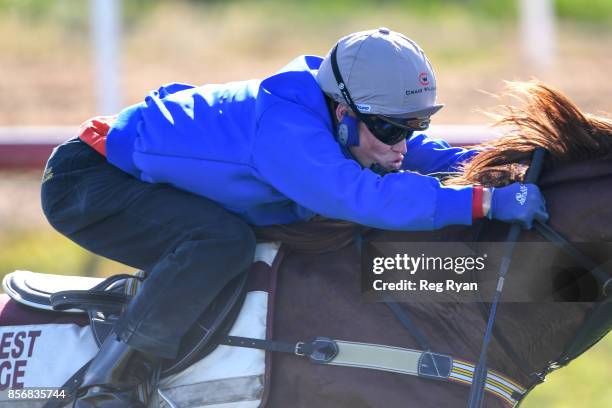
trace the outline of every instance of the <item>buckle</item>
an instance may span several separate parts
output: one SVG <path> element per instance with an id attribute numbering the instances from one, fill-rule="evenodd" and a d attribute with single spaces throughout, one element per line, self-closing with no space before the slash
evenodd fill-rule
<path id="1" fill-rule="evenodd" d="M 424 351 L 420 357 L 418 363 L 418 376 L 438 380 L 446 380 L 450 375 L 452 368 L 452 358 L 447 355 L 435 353 L 428 351 Z"/>
<path id="2" fill-rule="evenodd" d="M 295 344 L 294 350 L 294 354 L 298 356 L 306 356 L 313 362 L 319 364 L 326 364 L 332 361 L 339 353 L 339 348 L 336 342 L 330 338 L 322 337 L 317 337 L 312 342 L 308 343 L 300 341 Z"/>
<path id="3" fill-rule="evenodd" d="M 312 347 L 312 351 L 309 355 L 309 359 L 313 362 L 319 364 L 325 364 L 329 363 L 337 356 L 339 352 L 339 348 L 336 342 L 330 338 L 322 337 L 318 337 L 309 345 Z"/>

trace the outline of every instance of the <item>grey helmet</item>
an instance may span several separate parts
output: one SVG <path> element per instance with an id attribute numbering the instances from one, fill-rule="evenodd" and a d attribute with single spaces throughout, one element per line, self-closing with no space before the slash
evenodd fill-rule
<path id="1" fill-rule="evenodd" d="M 316 76 L 317 81 L 324 93 L 337 102 L 346 104 L 333 72 L 331 57 L 332 52 L 335 47 L 338 68 L 345 85 L 361 114 L 377 114 L 393 118 L 418 118 L 429 117 L 442 108 L 444 104 L 436 104 L 436 79 L 431 65 L 422 49 L 414 42 L 402 34 L 383 28 L 359 32 L 341 38 L 324 59 Z"/>

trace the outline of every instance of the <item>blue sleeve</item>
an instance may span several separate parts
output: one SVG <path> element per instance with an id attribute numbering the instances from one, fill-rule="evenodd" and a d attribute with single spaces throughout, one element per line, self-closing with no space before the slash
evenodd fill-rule
<path id="1" fill-rule="evenodd" d="M 175 93 L 188 89 L 194 88 L 194 86 L 192 85 L 181 83 L 171 83 L 160 86 L 156 92 L 154 90 L 153 92 L 157 97 L 162 98 Z"/>
<path id="2" fill-rule="evenodd" d="M 158 106 L 161 113 L 166 111 L 161 99 L 182 90 L 194 88 L 192 85 L 177 83 L 171 83 L 159 87 L 157 91 L 151 91 L 147 96 L 143 102 L 127 107 L 120 112 L 115 122 L 109 131 L 106 140 L 107 160 L 115 166 L 139 179 L 142 179 L 141 171 L 135 165 L 133 159 L 134 146 L 143 125 L 142 119 L 143 109 L 150 105 Z"/>
<path id="3" fill-rule="evenodd" d="M 374 227 L 395 230 L 430 230 L 453 224 L 471 225 L 472 187 L 444 187 L 435 178 L 408 172 L 389 174 L 382 177 L 367 169 L 363 169 L 356 161 L 344 157 L 327 124 L 315 114 L 294 104 L 280 102 L 264 111 L 259 121 L 257 138 L 253 153 L 253 166 L 261 178 L 290 199 L 318 214 L 331 218 L 346 220 Z"/>
<path id="4" fill-rule="evenodd" d="M 409 139 L 407 145 L 407 151 L 402 165 L 402 169 L 414 171 L 424 174 L 429 174 L 439 172 L 448 172 L 457 171 L 460 164 L 467 161 L 479 152 L 475 149 L 471 150 L 457 147 L 452 147 L 444 140 L 428 138 L 425 134 L 417 134 Z"/>

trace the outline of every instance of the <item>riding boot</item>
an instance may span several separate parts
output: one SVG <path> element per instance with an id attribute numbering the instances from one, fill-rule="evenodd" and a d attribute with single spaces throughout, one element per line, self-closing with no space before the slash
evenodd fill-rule
<path id="1" fill-rule="evenodd" d="M 135 349 L 119 339 L 112 332 L 102 344 L 98 352 L 86 370 L 83 381 L 77 393 L 74 407 L 80 408 L 145 408 L 144 404 L 140 401 L 138 393 L 138 385 L 146 381 L 162 361 L 158 358 Z"/>

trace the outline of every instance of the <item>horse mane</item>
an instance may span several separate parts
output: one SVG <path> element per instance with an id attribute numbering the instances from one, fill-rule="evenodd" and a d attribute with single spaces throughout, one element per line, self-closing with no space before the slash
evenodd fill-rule
<path id="1" fill-rule="evenodd" d="M 480 184 L 490 186 L 499 186 L 522 180 L 533 151 L 537 147 L 543 147 L 548 150 L 549 154 L 546 160 L 546 168 L 550 169 L 563 164 L 601 157 L 612 153 L 612 120 L 606 117 L 585 114 L 562 92 L 537 81 L 529 82 L 506 82 L 506 91 L 504 95 L 516 98 L 523 102 L 522 106 L 502 105 L 503 114 L 487 113 L 497 122 L 493 125 L 508 128 L 509 133 L 501 138 L 472 147 L 482 150 L 460 169 L 460 174 L 445 179 L 443 184 L 450 185 Z M 286 225 L 276 225 L 254 229 L 259 241 L 280 241 L 293 250 L 309 253 L 322 253 L 339 249 L 351 243 L 355 236 L 356 224 L 344 221 L 326 219 L 322 217 L 316 217 L 310 221 Z"/>
<path id="2" fill-rule="evenodd" d="M 283 243 L 285 247 L 298 252 L 304 253 L 319 254 L 336 250 L 348 245 L 354 240 L 358 228 L 361 233 L 368 231 L 368 229 L 346 221 L 328 219 L 320 216 L 316 216 L 308 221 L 284 225 L 276 225 L 255 228 L 257 240 L 261 242 L 270 241 L 279 241 Z"/>
<path id="3" fill-rule="evenodd" d="M 486 113 L 495 120 L 494 125 L 508 130 L 507 135 L 472 147 L 483 150 L 460 168 L 461 174 L 448 178 L 443 182 L 447 185 L 458 185 L 479 184 L 493 186 L 501 186 L 522 180 L 533 151 L 537 146 L 547 149 L 546 169 L 558 167 L 564 164 L 602 157 L 612 152 L 612 120 L 607 117 L 584 113 L 562 92 L 538 81 L 529 82 L 506 82 L 506 89 L 502 96 L 514 98 L 522 102 L 522 106 L 501 105 L 502 114 Z"/>

